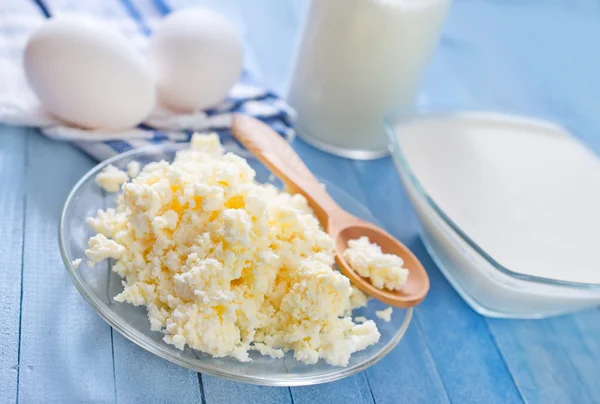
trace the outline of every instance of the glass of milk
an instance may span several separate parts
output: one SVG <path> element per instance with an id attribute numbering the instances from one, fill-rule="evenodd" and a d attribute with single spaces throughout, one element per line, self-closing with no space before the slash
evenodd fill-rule
<path id="1" fill-rule="evenodd" d="M 291 104 L 298 112 L 297 130 L 300 137 L 318 148 L 340 156 L 359 159 L 379 158 L 388 154 L 388 143 L 383 124 L 383 116 L 392 108 L 412 107 L 426 63 L 437 42 L 442 24 L 450 4 L 450 0 L 311 0 L 310 10 L 297 58 L 288 98 Z"/>

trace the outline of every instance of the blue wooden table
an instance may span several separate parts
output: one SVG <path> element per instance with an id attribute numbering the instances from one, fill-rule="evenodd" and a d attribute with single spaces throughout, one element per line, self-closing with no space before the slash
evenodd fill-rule
<path id="1" fill-rule="evenodd" d="M 414 250 L 426 267 L 431 277 L 431 293 L 419 307 L 404 339 L 384 360 L 358 375 L 330 384 L 292 388 L 270 388 L 233 383 L 177 367 L 142 350 L 111 329 L 91 309 L 74 288 L 61 262 L 57 242 L 57 221 L 65 196 L 77 180 L 96 163 L 71 145 L 48 140 L 35 129 L 0 126 L 0 403 L 114 403 L 281 403 L 516 403 L 600 403 L 600 310 L 594 309 L 568 316 L 536 321 L 512 321 L 485 318 L 472 311 L 448 284 L 425 251 L 417 235 L 417 222 L 390 158 L 365 163 L 335 158 L 296 140 L 294 147 L 314 172 L 335 183 L 363 202 L 396 236 Z M 423 98 L 429 102 L 460 107 L 487 107 L 549 118 L 565 124 L 596 151 L 600 153 L 600 48 L 600 2 L 593 0 L 455 0 L 440 43 L 423 85 Z M 306 0 L 171 0 L 168 7 L 180 7 L 192 3 L 208 5 L 226 14 L 237 24 L 244 37 L 248 68 L 276 91 L 285 92 L 295 45 L 306 13 Z M 102 0 L 103 7 L 115 8 L 114 12 L 139 18 L 142 31 L 164 12 L 164 2 L 148 0 Z M 71 0 L 72 9 L 85 9 L 85 2 Z M 67 2 L 44 1 L 49 10 Z"/>

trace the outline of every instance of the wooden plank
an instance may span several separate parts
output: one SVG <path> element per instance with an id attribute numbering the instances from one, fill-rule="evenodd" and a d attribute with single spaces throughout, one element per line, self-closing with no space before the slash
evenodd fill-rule
<path id="1" fill-rule="evenodd" d="M 20 358 L 19 401 L 24 402 L 110 402 L 114 400 L 113 366 L 109 326 L 93 312 L 72 284 L 60 257 L 57 238 L 58 217 L 67 194 L 78 179 L 96 163 L 68 144 L 53 141 L 34 131 L 29 137 L 26 189 L 27 193 L 24 250 L 23 287 Z"/>
<path id="2" fill-rule="evenodd" d="M 429 296 L 418 309 L 416 317 L 422 325 L 428 345 L 444 382 L 451 401 L 463 402 L 467 401 L 512 402 L 522 400 L 492 336 L 489 334 L 486 321 L 471 310 L 454 291 L 431 260 L 417 236 L 417 221 L 406 195 L 400 183 L 392 163 L 389 159 L 370 163 L 362 162 L 355 163 L 364 186 L 370 186 L 369 206 L 378 212 L 386 212 L 393 218 L 388 221 L 389 228 L 416 253 L 426 266 L 432 282 Z M 440 48 L 434 56 L 424 80 L 422 88 L 425 103 L 450 108 L 484 107 L 489 105 L 476 101 L 470 87 L 465 87 L 458 77 L 463 77 L 466 73 L 461 71 L 464 61 L 457 65 L 451 63 L 462 52 L 470 57 L 480 56 L 479 48 L 471 49 L 471 37 L 460 36 L 453 32 L 462 27 L 466 12 L 458 10 L 456 3 L 447 22 Z M 468 74 L 482 80 L 484 73 L 472 74 Z M 467 387 L 463 380 L 478 381 Z M 376 184 L 369 181 L 373 178 L 379 178 Z"/>
<path id="3" fill-rule="evenodd" d="M 233 402 L 246 403 L 254 403 L 265 402 L 280 403 L 291 402 L 290 392 L 288 388 L 275 388 L 237 383 L 214 377 L 202 375 L 200 379 L 205 396 L 208 403 L 218 402 L 227 403 Z M 179 8 L 194 5 L 206 6 L 227 16 L 237 27 L 242 39 L 245 54 L 244 65 L 256 78 L 263 79 L 261 67 L 256 56 L 255 49 L 249 38 L 247 21 L 243 12 L 240 0 L 203 0 L 199 1 L 179 0 L 170 0 L 166 2 L 173 8 Z"/>
<path id="4" fill-rule="evenodd" d="M 394 397 L 389 394 L 391 385 L 403 385 L 403 397 L 429 399 L 422 402 L 447 402 L 447 397 L 428 350 L 418 337 L 422 333 L 414 323 L 409 329 L 404 341 L 381 362 L 365 372 L 343 380 L 324 385 L 292 388 L 292 396 L 295 403 L 326 402 L 372 402 L 374 396 L 377 402 L 394 402 Z M 281 93 L 285 92 L 293 60 L 293 48 L 297 47 L 299 38 L 298 32 L 303 24 L 306 13 L 307 1 L 284 2 L 288 10 L 282 9 L 283 3 L 278 6 L 273 4 L 272 0 L 252 2 L 253 10 L 247 11 L 257 17 L 248 19 L 249 31 L 253 45 L 265 47 L 264 57 L 268 63 L 260 65 L 270 74 L 263 74 L 265 82 L 274 87 Z M 308 166 L 316 175 L 333 183 L 364 203 L 365 197 L 349 160 L 336 157 L 313 148 L 298 138 L 293 146 Z M 277 34 L 277 46 L 268 46 L 273 40 L 273 35 L 262 27 L 268 23 Z M 272 10 L 278 10 L 277 14 L 285 14 L 279 18 L 273 18 Z M 431 387 L 422 389 L 423 382 Z M 406 379 L 420 383 L 405 383 Z M 269 21 L 262 21 L 261 16 L 267 17 Z M 277 67 L 270 68 L 271 64 Z"/>
<path id="5" fill-rule="evenodd" d="M 552 27 L 560 16 L 560 21 L 573 18 L 565 14 L 529 6 L 527 11 L 522 8 L 496 7 L 480 3 L 463 3 L 454 7 L 443 42 L 448 68 L 454 70 L 461 82 L 456 87 L 463 86 L 468 89 L 468 97 L 458 96 L 456 102 L 458 106 L 471 104 L 506 109 L 522 113 L 546 116 L 558 116 L 565 110 L 561 107 L 583 99 L 583 106 L 587 97 L 598 90 L 584 84 L 590 73 L 569 74 L 567 66 L 549 77 L 545 66 L 553 66 L 574 58 L 556 54 L 558 35 Z M 532 402 L 589 402 L 592 397 L 597 397 L 596 384 L 588 375 L 597 373 L 598 353 L 588 347 L 594 344 L 587 341 L 588 350 L 581 351 L 581 339 L 585 339 L 585 331 L 575 336 L 567 318 L 538 321 L 511 321 L 487 320 L 489 328 L 525 400 Z M 580 31 L 577 38 L 583 38 L 582 32 L 590 32 L 589 26 L 578 19 L 566 32 Z M 576 83 L 582 79 L 580 88 L 574 89 L 567 84 L 573 80 L 561 81 L 557 90 L 556 77 L 573 77 Z M 591 88 L 580 96 L 570 100 L 564 98 L 565 86 L 573 95 L 582 93 L 582 88 Z M 423 306 L 430 304 L 431 298 L 441 295 L 433 289 L 435 283 L 432 277 L 432 293 Z M 565 38 L 563 49 L 570 49 L 576 38 Z M 547 48 L 546 56 L 554 55 L 542 61 L 537 50 Z M 441 301 L 439 309 L 447 317 L 448 305 Z M 589 135 L 598 132 L 582 125 L 580 130 Z M 577 66 L 597 65 L 598 57 L 592 60 Z M 539 96 L 545 89 L 551 96 L 546 100 Z M 597 313 L 592 311 L 587 314 L 597 322 Z M 523 69 L 528 67 L 530 75 L 523 74 Z M 443 377 L 450 391 L 452 385 Z M 466 377 L 462 368 L 460 377 Z M 452 99 L 455 95 L 450 93 L 448 98 Z M 570 118 L 582 118 L 573 114 Z M 444 367 L 438 360 L 438 366 Z"/>
<path id="6" fill-rule="evenodd" d="M 516 371 L 517 382 L 526 400 L 532 403 L 595 403 L 600 395 L 600 385 L 597 378 L 600 373 L 600 345 L 597 337 L 600 331 L 600 312 L 595 309 L 578 314 L 536 321 L 513 321 L 492 319 L 488 320 L 493 333 L 509 366 Z"/>
<path id="7" fill-rule="evenodd" d="M 424 334 L 417 318 L 413 318 L 413 322 L 399 345 L 377 364 L 366 370 L 373 395 L 377 404 L 395 404 L 399 402 L 412 403 L 449 403 L 448 396 L 436 365 L 427 346 Z"/>
<path id="8" fill-rule="evenodd" d="M 202 399 L 198 381 L 197 373 L 164 360 L 129 341 L 118 333 L 113 331 L 114 355 L 116 391 L 116 402 L 121 403 L 143 403 L 160 402 L 199 403 Z"/>
<path id="9" fill-rule="evenodd" d="M 409 329 L 403 340 L 386 358 L 366 371 L 347 379 L 324 385 L 296 388 L 292 388 L 292 395 L 295 403 L 329 402 L 361 402 L 396 403 L 398 389 L 390 389 L 390 385 L 402 386 L 402 396 L 408 402 L 447 402 L 446 394 L 426 346 L 421 342 L 418 336 L 423 332 L 414 323 Z M 365 197 L 349 160 L 333 156 L 315 149 L 299 139 L 294 143 L 294 148 L 313 172 L 318 176 L 332 182 L 364 203 Z M 287 91 L 295 50 L 283 55 L 287 60 L 287 68 L 272 72 L 283 76 L 279 77 L 268 76 L 281 93 Z M 293 13 L 296 32 L 300 31 L 306 16 L 307 1 L 296 1 L 291 5 L 296 8 Z M 299 41 L 299 33 L 295 35 L 287 34 L 281 37 L 286 38 L 291 49 L 297 48 Z M 423 381 L 432 387 L 425 389 L 421 388 Z M 280 48 L 286 48 L 284 43 Z M 279 31 L 286 28 L 280 27 Z"/>
<path id="10" fill-rule="evenodd" d="M 427 401 L 447 401 L 446 393 L 437 373 L 436 365 L 443 368 L 439 369 L 451 400 L 484 399 L 494 402 L 519 401 L 519 396 L 492 339 L 488 334 L 485 323 L 479 316 L 469 310 L 437 271 L 437 277 L 441 286 L 436 292 L 436 284 L 432 285 L 432 295 L 441 296 L 443 307 L 447 304 L 443 297 L 447 295 L 453 296 L 456 318 L 447 316 L 445 312 L 438 312 L 431 316 L 422 308 L 417 310 L 417 318 L 427 335 L 426 340 L 430 341 L 429 335 L 438 335 L 433 346 L 429 343 L 433 356 L 436 360 L 435 365 L 431 360 L 426 349 L 421 350 L 425 355 L 413 355 L 413 360 L 418 362 L 421 357 L 430 358 L 429 366 L 421 366 L 424 374 L 437 383 L 437 389 L 423 389 L 421 384 L 416 384 L 410 395 L 416 399 L 422 394 L 431 394 Z M 368 195 L 369 205 L 373 211 L 381 213 L 380 220 L 391 215 L 397 217 L 390 226 L 393 233 L 413 248 L 420 247 L 422 256 L 428 258 L 419 242 L 415 242 L 416 221 L 406 195 L 399 191 L 400 185 L 396 172 L 389 159 L 378 162 L 370 163 L 357 163 L 364 192 Z M 388 359 L 368 370 L 366 374 L 379 373 L 371 379 L 382 382 L 378 385 L 371 381 L 371 387 L 377 400 L 393 402 L 394 398 L 388 386 L 392 383 L 404 386 L 413 386 L 403 381 L 410 380 L 414 373 L 399 374 L 398 369 L 407 369 L 397 365 L 412 357 L 399 356 L 395 354 L 398 349 Z M 441 67 L 444 58 L 436 55 L 437 63 L 433 62 L 427 80 L 437 92 L 429 91 L 429 99 L 439 99 L 439 94 L 445 90 L 454 95 L 446 101 L 456 102 L 457 88 L 451 88 L 447 83 L 439 90 L 438 83 L 450 82 L 451 74 L 440 77 Z M 467 377 L 471 377 L 480 383 L 483 375 L 484 388 L 465 388 L 459 367 L 470 369 Z M 466 341 L 471 342 L 470 355 L 461 355 L 464 360 L 454 361 L 455 351 Z M 483 333 L 483 338 L 471 334 L 471 338 L 464 339 L 463 332 L 470 331 L 475 327 Z M 445 333 L 439 330 L 454 330 L 452 342 L 445 341 Z M 456 329 L 456 320 L 463 319 L 465 311 L 467 322 L 463 321 L 463 328 Z M 469 102 L 469 96 L 463 91 L 459 93 L 461 102 Z M 380 374 L 396 375 L 395 380 L 391 381 L 389 377 L 381 379 Z M 481 365 L 473 367 L 471 361 L 477 362 Z M 430 261 L 428 268 L 434 266 Z M 480 357 L 483 352 L 484 363 Z M 417 329 L 423 338 L 423 333 Z M 496 389 L 487 389 L 492 386 Z M 440 323 L 444 319 L 448 320 Z"/>
<path id="11" fill-rule="evenodd" d="M 300 387 L 295 387 L 291 389 L 293 401 L 294 404 L 309 404 L 321 402 L 324 403 L 340 403 L 375 404 L 365 373 L 362 372 L 335 382 L 317 385 Z"/>
<path id="12" fill-rule="evenodd" d="M 112 338 L 114 357 L 115 400 L 120 403 L 161 402 L 175 401 L 184 403 L 189 402 L 199 402 L 201 398 L 201 393 L 198 383 L 197 373 L 175 365 L 148 352 L 113 331 Z M 147 17 L 149 21 L 155 21 L 159 13 L 154 9 L 145 8 L 138 10 L 133 2 L 122 3 L 116 2 L 106 4 L 102 7 L 112 7 L 118 10 L 108 10 L 109 14 L 117 15 L 121 12 L 126 19 L 130 12 L 132 20 L 139 24 L 139 28 L 142 33 L 151 24 L 142 19 Z"/>
<path id="13" fill-rule="evenodd" d="M 443 403 L 449 401 L 443 384 L 440 378 L 428 347 L 423 342 L 423 332 L 418 321 L 413 320 L 404 338 L 394 350 L 380 362 L 363 372 L 366 378 L 364 382 L 357 378 L 355 384 L 344 385 L 342 381 L 329 384 L 330 388 L 309 387 L 305 388 L 291 388 L 295 402 L 297 396 L 307 402 L 317 396 L 313 392 L 318 392 L 325 402 L 338 402 L 336 398 L 340 391 L 346 388 L 355 386 L 354 396 L 365 397 L 365 391 L 370 390 L 376 402 L 393 403 L 397 399 L 396 392 L 406 398 L 406 402 L 424 402 Z M 353 163 L 349 160 L 332 156 L 326 153 L 315 149 L 298 139 L 294 144 L 295 149 L 313 172 L 318 176 L 332 182 L 366 205 L 369 199 L 365 196 L 370 189 L 360 185 L 353 167 Z M 396 388 L 390 389 L 390 386 L 399 386 Z M 382 208 L 379 212 L 387 212 Z"/>
<path id="14" fill-rule="evenodd" d="M 229 403 L 244 404 L 277 403 L 291 403 L 290 389 L 286 387 L 267 387 L 234 382 L 211 376 L 203 375 L 202 378 L 206 402 L 210 404 L 231 404 Z"/>
<path id="15" fill-rule="evenodd" d="M 418 237 L 416 219 L 390 158 L 370 162 L 355 162 L 361 183 L 367 197 L 369 207 L 393 235 L 403 242 L 417 255 L 428 271 L 431 281 L 431 289 L 429 295 L 416 311 L 416 318 L 423 329 L 425 339 L 451 401 L 456 402 L 473 402 L 502 403 L 519 401 L 520 397 L 512 381 L 511 377 L 482 317 L 470 310 L 443 277 L 425 250 Z M 472 380 L 477 382 L 466 384 L 464 380 Z"/>
<path id="16" fill-rule="evenodd" d="M 428 255 L 417 235 L 417 222 L 390 158 L 374 162 L 359 162 L 355 163 L 369 199 L 369 205 L 375 212 L 386 212 L 389 229 L 415 252 L 426 266 L 431 278 L 431 291 L 427 298 L 416 311 L 416 317 L 423 327 L 425 340 L 430 349 L 451 401 L 462 402 L 518 402 L 522 399 L 495 341 L 488 331 L 487 322 L 467 306 L 446 281 Z M 511 98 L 506 90 L 498 91 L 498 97 L 488 104 L 483 103 L 457 77 L 465 75 L 463 58 L 479 58 L 486 49 L 473 48 L 473 35 L 467 35 L 460 31 L 466 18 L 473 18 L 469 9 L 456 11 L 459 6 L 455 3 L 446 26 L 440 48 L 434 57 L 423 84 L 425 103 L 453 108 L 496 106 Z M 470 75 L 481 81 L 490 69 L 487 65 L 480 73 L 468 71 Z M 509 78 L 493 76 L 501 83 Z M 476 381 L 467 385 L 464 380 Z M 478 91 L 486 91 L 479 86 Z M 378 178 L 374 184 L 372 178 Z"/>
<path id="17" fill-rule="evenodd" d="M 205 375 L 199 375 L 200 388 L 206 401 L 210 403 L 219 402 L 227 403 L 232 402 L 246 403 L 259 402 L 291 402 L 289 388 L 272 388 L 236 383 L 218 378 Z M 183 0 L 165 2 L 157 0 L 155 2 L 161 12 L 165 13 L 172 9 L 198 5 L 206 6 L 224 14 L 234 22 L 240 31 L 246 52 L 245 65 L 256 77 L 260 77 L 261 73 L 252 47 L 247 38 L 245 24 L 239 3 L 232 1 L 209 1 L 191 2 Z"/>
<path id="18" fill-rule="evenodd" d="M 501 106 L 523 114 L 533 113 L 559 122 L 567 126 L 600 154 L 600 141 L 597 136 L 600 126 L 595 110 L 597 95 L 600 88 L 596 82 L 589 80 L 600 66 L 600 56 L 588 51 L 589 39 L 600 34 L 600 25 L 596 14 L 593 18 L 564 4 L 542 5 L 529 2 L 515 7 L 501 7 L 497 5 L 480 5 L 472 10 L 470 16 L 479 26 L 470 27 L 475 31 L 485 24 L 489 33 L 486 38 L 480 38 L 482 47 L 484 43 L 496 51 L 488 60 L 490 66 L 508 59 L 518 60 L 520 64 L 496 70 L 497 82 L 493 81 L 486 92 L 472 92 L 479 103 L 495 103 L 496 86 L 501 85 L 506 94 L 516 94 L 509 102 L 502 102 Z M 490 330 L 525 400 L 534 403 L 596 402 L 600 393 L 596 375 L 600 373 L 600 350 L 597 337 L 600 318 L 599 310 L 590 310 L 582 313 L 539 321 L 522 321 L 488 320 Z M 480 87 L 481 83 L 469 73 L 477 69 L 478 59 L 463 61 L 460 77 L 469 89 Z M 560 33 L 555 31 L 556 21 L 562 21 Z M 521 97 L 524 82 L 527 97 Z"/>
<path id="19" fill-rule="evenodd" d="M 367 403 L 373 403 L 371 390 L 366 374 L 363 372 L 351 377 L 322 385 L 291 388 L 294 404 L 319 402 L 338 403 L 348 402 Z M 308 145 L 300 139 L 296 139 L 293 145 L 296 151 L 315 175 L 330 182 L 349 193 L 361 199 L 364 198 L 349 161 L 345 159 L 332 156 L 317 150 Z"/>
<path id="20" fill-rule="evenodd" d="M 17 383 L 19 372 L 19 336 L 22 266 L 23 239 L 25 180 L 27 130 L 23 128 L 0 126 L 0 241 L 0 305 L 0 335 L 2 339 L 0 346 L 0 398 L 6 402 L 15 402 L 17 394 Z"/>
<path id="21" fill-rule="evenodd" d="M 272 388 L 232 382 L 222 379 L 201 374 L 198 379 L 205 398 L 208 403 L 219 402 L 227 403 L 232 402 L 246 403 L 259 402 L 290 402 L 289 388 Z M 254 53 L 254 49 L 248 38 L 244 16 L 239 2 L 235 0 L 204 0 L 200 1 L 178 0 L 154 0 L 157 6 L 164 13 L 174 9 L 193 6 L 205 6 L 223 14 L 232 20 L 240 32 L 244 46 L 245 56 L 244 66 L 257 78 L 261 78 L 261 70 Z"/>

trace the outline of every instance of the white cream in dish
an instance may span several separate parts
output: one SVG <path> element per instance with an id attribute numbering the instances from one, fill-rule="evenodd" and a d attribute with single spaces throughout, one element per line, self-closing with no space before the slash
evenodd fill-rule
<path id="1" fill-rule="evenodd" d="M 146 306 L 152 330 L 163 332 L 165 341 L 181 349 L 188 346 L 217 357 L 229 356 L 248 362 L 250 349 L 277 358 L 292 350 L 296 359 L 309 364 L 315 363 L 321 358 L 333 365 L 345 366 L 352 354 L 376 343 L 380 335 L 374 321 L 356 324 L 350 315 L 352 309 L 366 304 L 366 297 L 351 286 L 347 278 L 332 268 L 334 259 L 333 240 L 322 229 L 302 196 L 284 193 L 269 185 L 254 182 L 255 173 L 245 160 L 230 153 L 224 155 L 217 136 L 208 136 L 194 136 L 191 149 L 178 152 L 172 165 L 164 161 L 147 164 L 134 179 L 122 185 L 123 194 L 117 198 L 117 206 L 98 213 L 89 223 L 98 234 L 90 239 L 86 254 L 92 263 L 107 258 L 116 259 L 112 269 L 125 279 L 123 292 L 115 297 L 117 301 Z"/>
<path id="2" fill-rule="evenodd" d="M 554 280 L 590 284 L 600 284 L 600 273 L 596 251 L 600 244 L 600 159 L 561 128 L 537 122 L 488 114 L 431 115 L 395 127 L 403 154 L 417 180 L 435 203 L 456 226 L 494 260 L 509 270 L 521 274 Z"/>

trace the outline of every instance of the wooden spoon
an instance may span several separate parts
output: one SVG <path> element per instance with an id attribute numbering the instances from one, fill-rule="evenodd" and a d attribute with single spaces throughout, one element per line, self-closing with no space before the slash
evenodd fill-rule
<path id="1" fill-rule="evenodd" d="M 302 194 L 307 200 L 321 224 L 335 242 L 336 261 L 340 270 L 356 286 L 366 294 L 393 306 L 406 308 L 414 306 L 423 300 L 429 289 L 429 278 L 421 263 L 409 249 L 381 228 L 356 217 L 345 211 L 333 200 L 291 147 L 283 138 L 267 125 L 249 116 L 236 114 L 233 119 L 232 131 L 236 139 L 255 155 L 267 167 L 294 193 Z M 383 252 L 400 256 L 409 270 L 408 282 L 401 291 L 393 291 L 375 288 L 369 281 L 356 273 L 345 260 L 342 254 L 347 248 L 347 241 L 366 235 L 371 242 L 379 245 Z"/>

